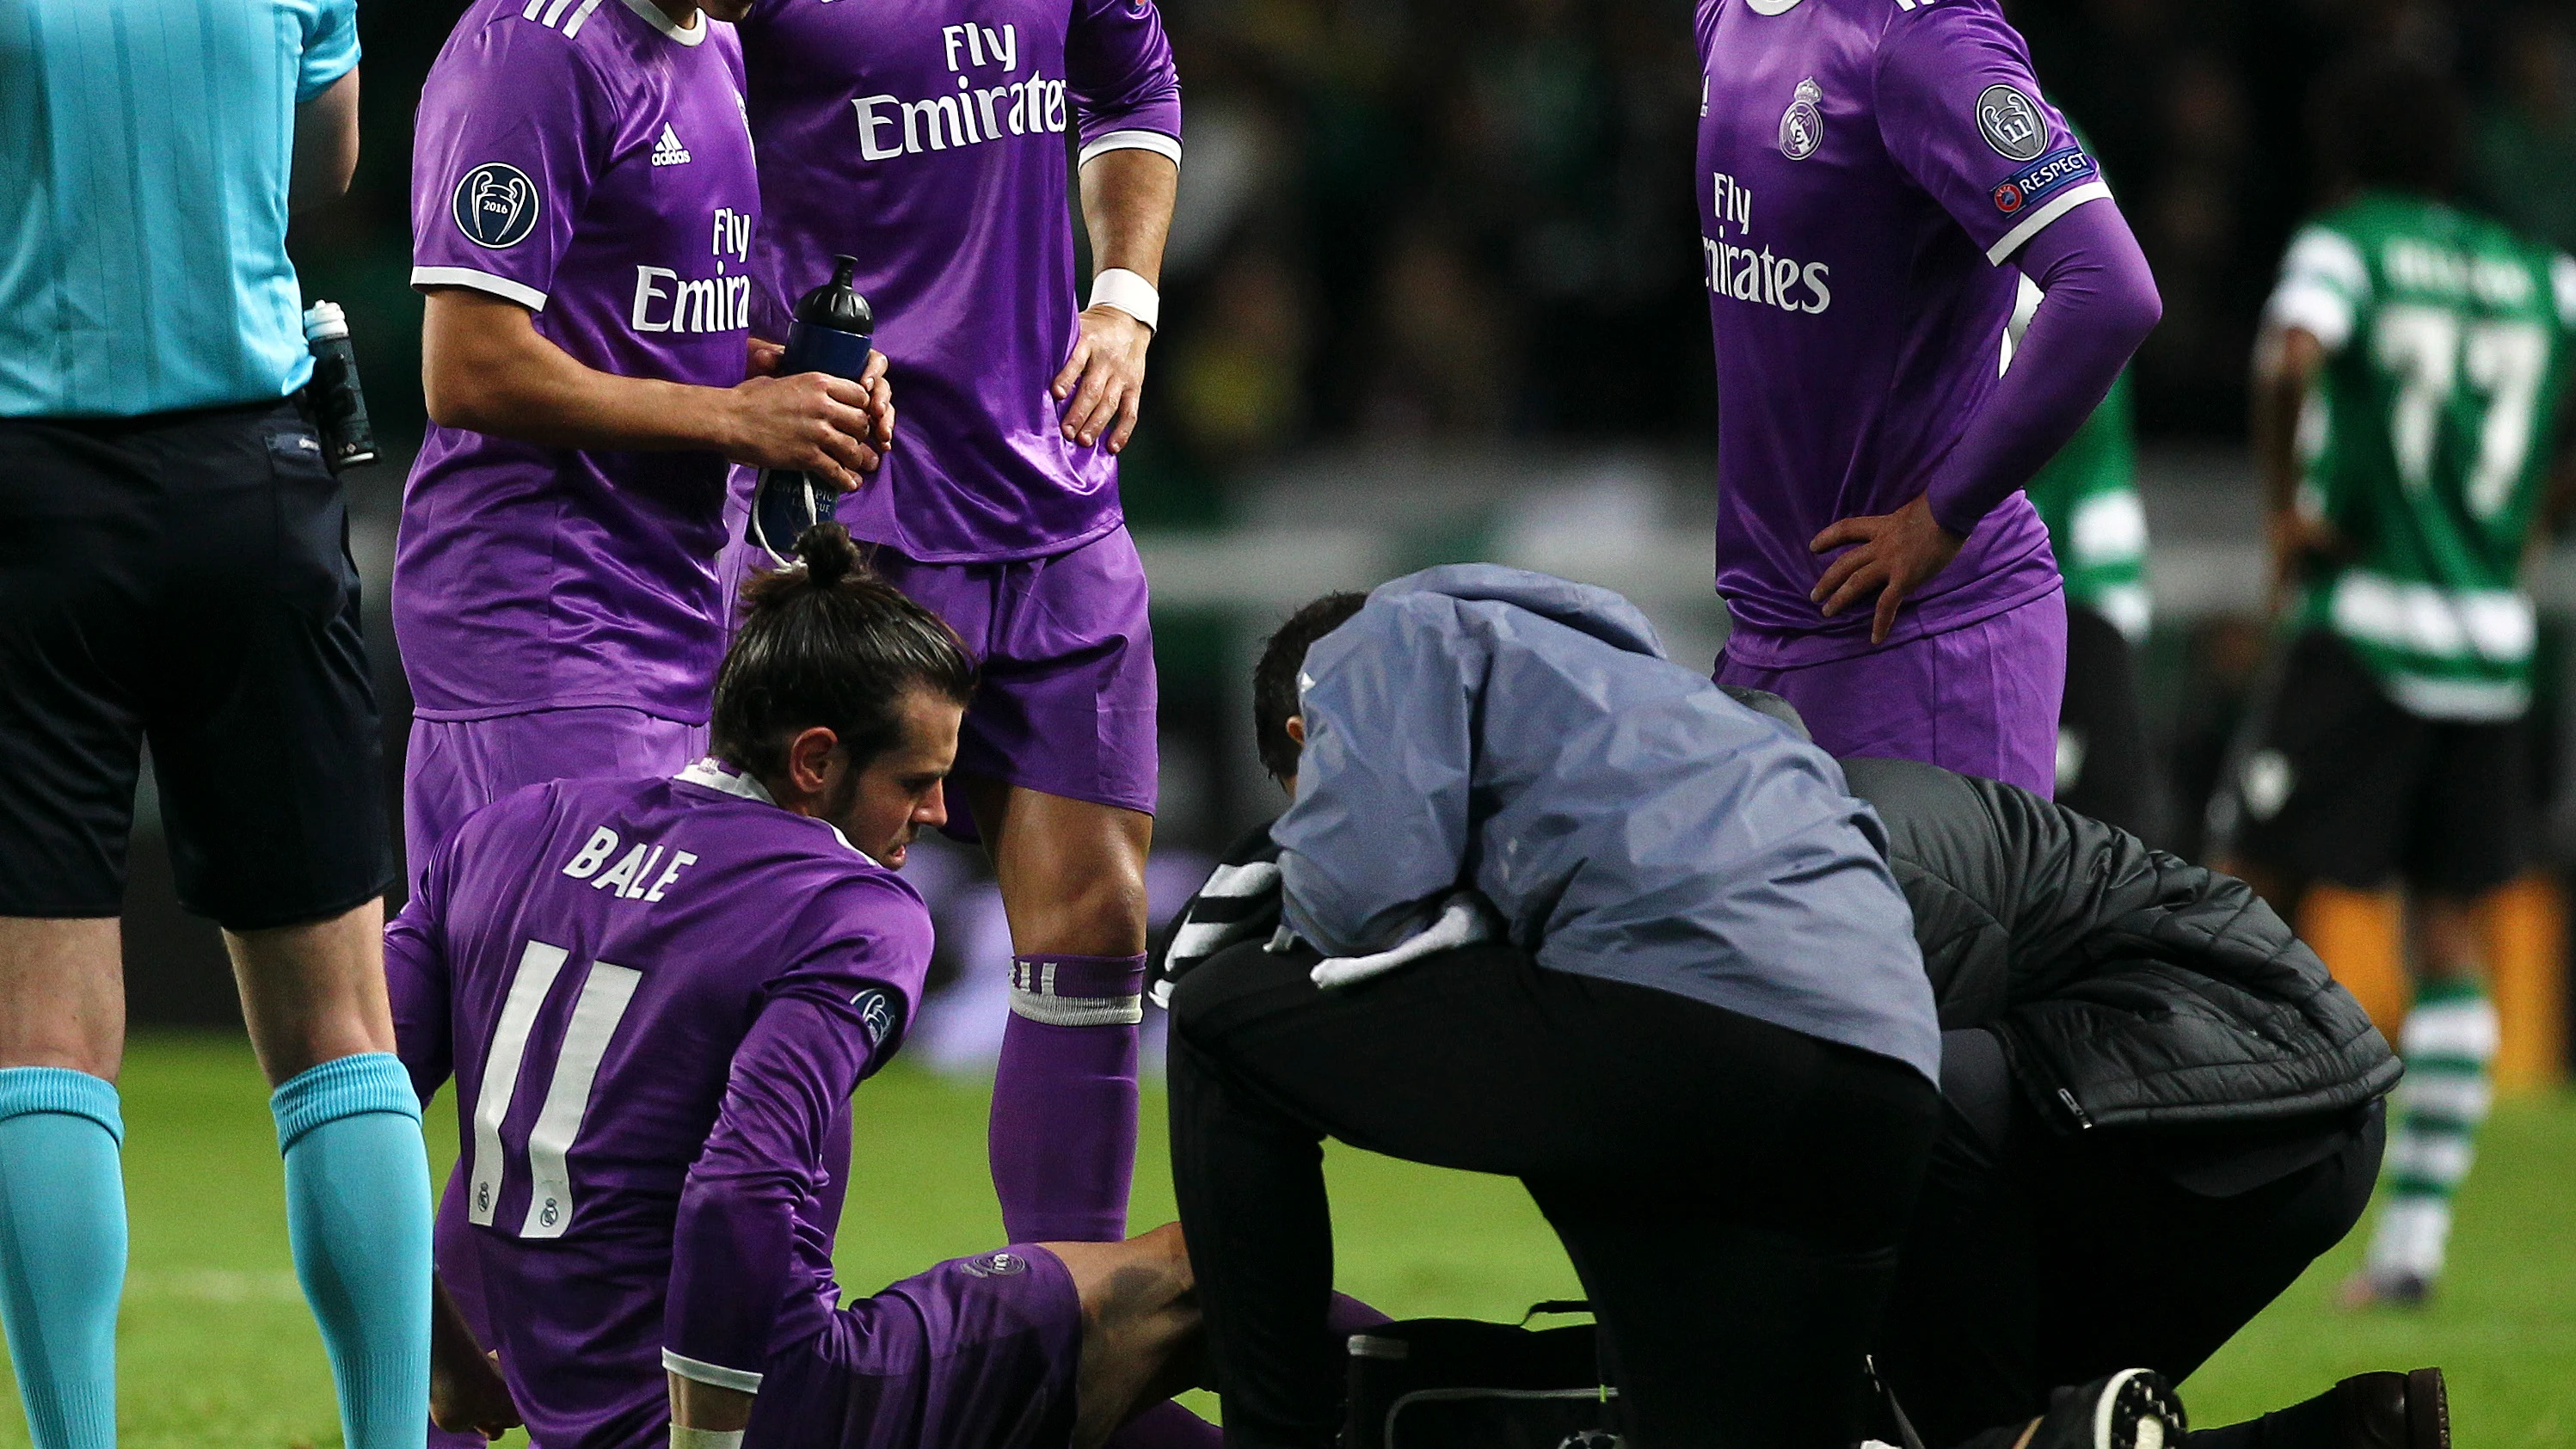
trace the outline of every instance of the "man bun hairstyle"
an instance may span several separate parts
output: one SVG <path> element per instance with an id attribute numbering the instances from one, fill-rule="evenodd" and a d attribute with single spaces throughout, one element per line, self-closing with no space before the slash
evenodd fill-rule
<path id="1" fill-rule="evenodd" d="M 1298 680 L 1311 645 L 1352 618 L 1366 604 L 1366 594 L 1335 591 L 1302 606 L 1267 639 L 1254 675 L 1253 701 L 1256 748 L 1265 771 L 1282 781 L 1297 771 L 1302 747 L 1286 733 L 1286 721 L 1301 711 Z"/>
<path id="2" fill-rule="evenodd" d="M 744 615 L 716 679 L 711 725 L 711 752 L 756 778 L 774 779 L 787 769 L 787 743 L 799 732 L 819 725 L 836 731 L 854 768 L 862 769 L 903 737 L 902 703 L 919 688 L 960 707 L 971 699 L 976 669 L 962 641 L 946 622 L 874 574 L 843 524 L 822 521 L 805 529 L 795 543 L 799 564 L 753 576 L 742 588 Z"/>

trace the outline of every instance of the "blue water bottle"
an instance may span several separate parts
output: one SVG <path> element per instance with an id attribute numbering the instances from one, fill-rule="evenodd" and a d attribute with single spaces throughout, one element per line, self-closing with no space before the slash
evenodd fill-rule
<path id="1" fill-rule="evenodd" d="M 864 374 L 872 348 L 873 316 L 869 303 L 850 286 L 859 262 L 854 256 L 836 256 L 832 279 L 802 295 L 794 307 L 779 374 L 822 372 L 857 381 Z M 746 529 L 746 540 L 783 564 L 795 561 L 794 542 L 807 526 L 834 518 L 840 495 L 836 489 L 797 469 L 762 469 Z"/>

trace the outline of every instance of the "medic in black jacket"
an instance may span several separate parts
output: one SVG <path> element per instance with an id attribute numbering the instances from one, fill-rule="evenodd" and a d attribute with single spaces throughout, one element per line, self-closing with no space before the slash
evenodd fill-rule
<path id="1" fill-rule="evenodd" d="M 1849 789 L 1878 811 L 1941 1013 L 1944 1120 L 1874 1359 L 1923 1442 L 1939 1447 L 2046 1412 L 2051 1389 L 2138 1364 L 2182 1381 L 2352 1227 L 2368 1202 L 2384 1145 L 2384 1098 L 2403 1070 L 2387 1043 L 2314 953 L 2240 881 L 2149 848 L 2136 837 L 2010 786 L 1904 760 L 1844 760 Z M 2265 1419 L 2190 1434 L 2194 1449 L 2448 1449 L 2447 1413 L 2439 1370 L 2363 1375 Z M 1228 955 L 1266 951 L 1313 964 L 1319 955 L 1278 928 L 1276 848 L 1264 828 L 1247 835 L 1178 918 L 1156 961 L 1155 999 L 1167 1001 L 1181 974 L 1226 971 Z M 1257 723 L 1266 756 L 1297 757 L 1276 700 Z M 1803 735 L 1796 713 L 1774 697 L 1742 690 L 1737 697 Z"/>

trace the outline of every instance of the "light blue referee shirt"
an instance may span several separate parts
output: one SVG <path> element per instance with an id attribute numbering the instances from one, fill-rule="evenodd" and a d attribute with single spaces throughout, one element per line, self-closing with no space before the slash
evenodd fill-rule
<path id="1" fill-rule="evenodd" d="M 355 0 L 0 0 L 0 183 L 12 193 L 0 206 L 0 416 L 125 416 L 282 397 L 310 377 L 299 284 L 285 250 L 295 107 L 319 95 L 359 63 Z"/>

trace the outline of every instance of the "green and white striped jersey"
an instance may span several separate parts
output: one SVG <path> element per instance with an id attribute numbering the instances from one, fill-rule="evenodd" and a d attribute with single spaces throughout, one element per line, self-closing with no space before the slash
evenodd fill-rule
<path id="1" fill-rule="evenodd" d="M 2332 522 L 2350 546 L 2349 555 L 2311 573 L 2297 619 L 2344 637 L 2397 704 L 2423 717 L 2472 720 L 2513 719 L 2527 708 L 2535 628 L 2533 606 L 2519 585 L 2520 562 L 2545 486 L 2576 326 L 2576 260 L 2437 200 L 2374 191 L 2313 222 L 2294 239 L 2266 314 L 2270 325 L 2313 333 L 2331 356 L 2298 421 L 2301 510 Z"/>
<path id="2" fill-rule="evenodd" d="M 2070 604 L 2089 607 L 2106 617 L 2134 645 L 2144 641 L 2152 616 L 2146 571 L 2149 534 L 2136 479 L 2136 447 L 2129 375 L 2124 371 L 2093 416 L 2026 487 L 2049 533 Z"/>

